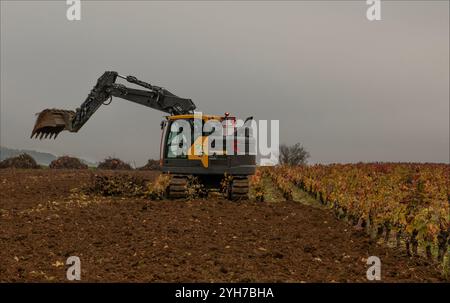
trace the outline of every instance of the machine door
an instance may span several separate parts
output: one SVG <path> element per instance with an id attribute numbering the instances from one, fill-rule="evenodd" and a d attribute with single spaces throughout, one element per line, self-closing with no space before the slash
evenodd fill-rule
<path id="1" fill-rule="evenodd" d="M 165 148 L 164 139 L 166 138 L 168 125 L 168 121 L 164 120 L 161 123 L 161 129 L 160 148 L 160 164 L 162 167 L 163 163 L 164 157 L 164 152 Z"/>
<path id="2" fill-rule="evenodd" d="M 164 163 L 167 163 L 167 160 L 188 159 L 188 151 L 193 141 L 193 123 L 188 119 L 178 119 L 174 120 L 165 121 L 165 131 L 162 138 L 161 151 Z"/>

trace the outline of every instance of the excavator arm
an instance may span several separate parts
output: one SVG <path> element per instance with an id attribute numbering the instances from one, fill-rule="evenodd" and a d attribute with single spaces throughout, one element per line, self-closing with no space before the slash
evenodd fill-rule
<path id="1" fill-rule="evenodd" d="M 46 109 L 39 113 L 31 135 L 37 138 L 56 138 L 59 133 L 64 130 L 72 132 L 77 132 L 84 125 L 100 106 L 114 97 L 118 97 L 130 101 L 173 115 L 192 113 L 196 107 L 192 100 L 181 98 L 171 93 L 165 89 L 142 81 L 132 76 L 128 76 L 124 77 L 113 71 L 107 71 L 98 79 L 96 84 L 80 107 L 75 110 Z M 132 88 L 116 83 L 117 78 L 125 79 L 128 82 L 145 88 L 145 90 Z"/>

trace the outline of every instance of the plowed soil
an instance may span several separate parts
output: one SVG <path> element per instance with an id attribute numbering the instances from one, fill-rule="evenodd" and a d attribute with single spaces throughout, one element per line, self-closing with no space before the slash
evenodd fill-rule
<path id="1" fill-rule="evenodd" d="M 295 202 L 231 202 L 219 199 L 188 201 L 151 201 L 139 198 L 115 198 L 84 195 L 79 189 L 89 182 L 92 174 L 99 171 L 43 170 L 1 170 L 0 178 L 0 282 L 47 281 L 66 281 L 66 258 L 77 255 L 81 260 L 81 279 L 85 282 L 101 281 L 106 282 L 124 281 L 205 282 L 366 282 L 367 258 L 372 255 L 380 257 L 382 264 L 382 281 L 395 282 L 443 281 L 436 264 L 419 257 L 409 258 L 404 253 L 374 243 L 363 233 L 336 219 L 330 212 Z M 151 179 L 157 176 L 157 172 L 137 171 L 132 173 Z M 107 171 L 103 174 L 119 173 Z"/>

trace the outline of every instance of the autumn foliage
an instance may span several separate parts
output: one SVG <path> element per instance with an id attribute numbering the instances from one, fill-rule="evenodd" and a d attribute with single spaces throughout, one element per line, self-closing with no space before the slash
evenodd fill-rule
<path id="1" fill-rule="evenodd" d="M 450 165 L 444 164 L 401 164 L 379 163 L 361 164 L 343 164 L 319 165 L 296 167 L 279 167 L 268 170 L 272 178 L 285 195 L 289 195 L 288 183 L 294 184 L 312 194 L 323 203 L 336 210 L 339 215 L 347 218 L 359 226 L 369 227 L 388 238 L 390 232 L 405 236 L 408 253 L 417 254 L 418 248 L 422 246 L 430 258 L 432 254 L 432 247 L 437 248 L 438 259 L 442 260 L 448 245 L 450 229 L 450 218 L 449 205 L 450 201 L 449 176 Z"/>

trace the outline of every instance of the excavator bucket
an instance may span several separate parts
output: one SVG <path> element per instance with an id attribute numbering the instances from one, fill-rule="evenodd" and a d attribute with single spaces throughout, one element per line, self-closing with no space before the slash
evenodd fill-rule
<path id="1" fill-rule="evenodd" d="M 71 130 L 71 122 L 76 112 L 68 110 L 52 109 L 46 109 L 39 113 L 34 127 L 31 136 L 31 138 L 35 137 L 40 139 L 45 138 L 52 138 L 53 135 L 56 140 L 57 135 L 64 130 Z"/>

